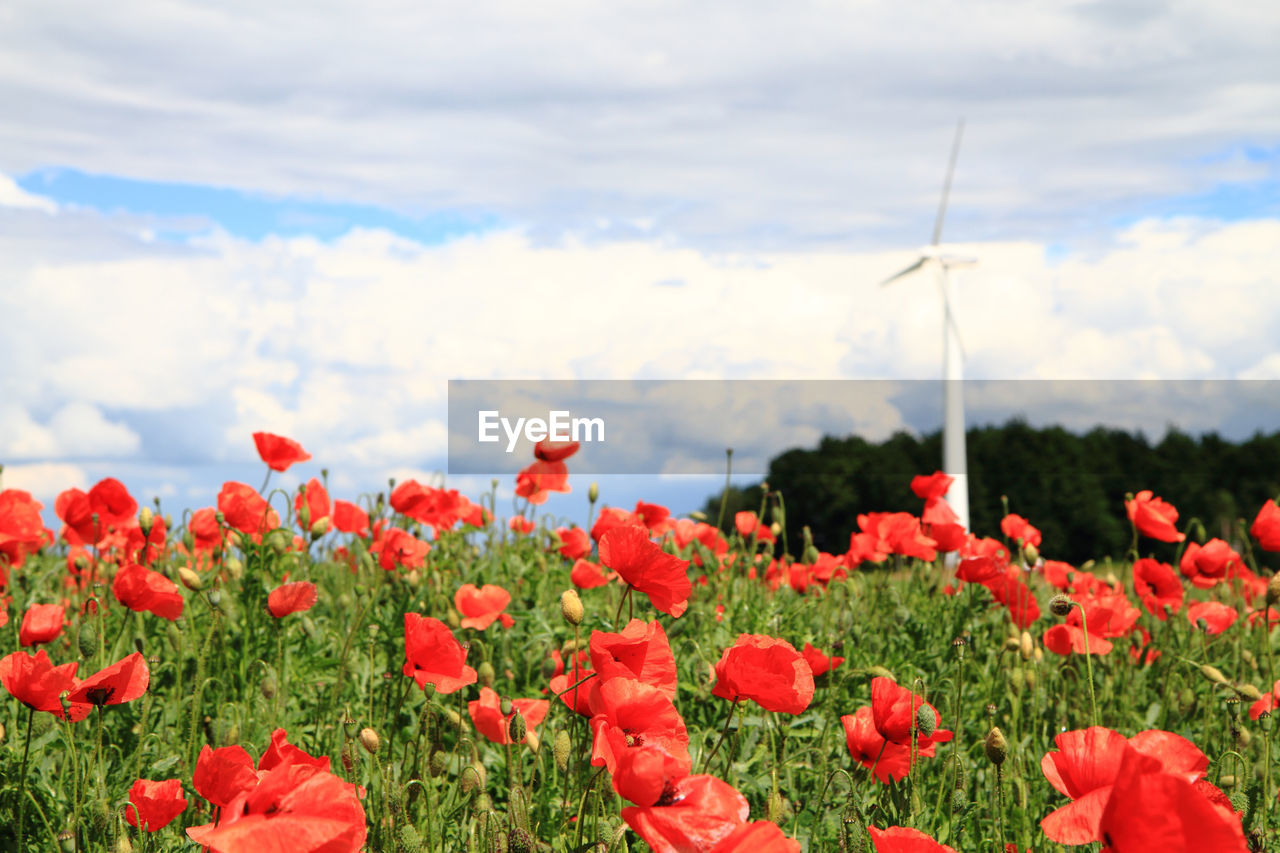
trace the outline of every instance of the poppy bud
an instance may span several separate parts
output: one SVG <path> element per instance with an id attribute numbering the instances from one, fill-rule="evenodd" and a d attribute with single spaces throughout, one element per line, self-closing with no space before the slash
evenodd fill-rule
<path id="1" fill-rule="evenodd" d="M 874 677 L 884 677 L 896 681 L 892 673 L 884 667 L 877 665 L 866 668 L 863 672 Z"/>
<path id="2" fill-rule="evenodd" d="M 319 539 L 328 533 L 331 527 L 331 518 L 327 516 L 313 523 L 310 527 L 310 535 L 313 540 Z"/>
<path id="3" fill-rule="evenodd" d="M 281 530 L 274 530 L 267 536 L 267 545 L 278 555 L 282 555 L 287 551 L 290 544 L 289 538 L 285 531 Z"/>
<path id="4" fill-rule="evenodd" d="M 927 705 L 921 704 L 917 709 L 915 715 L 916 727 L 919 733 L 927 738 L 932 736 L 936 729 L 937 719 L 934 710 Z"/>
<path id="5" fill-rule="evenodd" d="M 528 730 L 526 734 L 525 742 L 529 749 L 535 753 L 539 752 L 540 744 L 540 739 L 536 730 Z"/>
<path id="6" fill-rule="evenodd" d="M 242 578 L 244 573 L 244 565 L 238 558 L 232 557 L 226 561 L 225 566 L 229 576 L 234 580 L 238 580 Z"/>
<path id="7" fill-rule="evenodd" d="M 958 789 L 952 792 L 951 801 L 952 811 L 957 815 L 962 815 L 967 808 L 968 804 L 968 799 L 966 793 L 962 790 Z"/>
<path id="8" fill-rule="evenodd" d="M 178 569 L 179 579 L 185 587 L 192 591 L 201 591 L 204 586 L 202 579 L 197 573 L 187 566 L 183 566 Z"/>
<path id="9" fill-rule="evenodd" d="M 456 611 L 451 609 L 446 612 L 445 622 L 453 629 L 456 630 L 461 627 L 461 621 L 460 617 Z"/>
<path id="10" fill-rule="evenodd" d="M 88 558 L 83 555 L 77 555 L 74 561 L 74 564 L 77 570 L 81 572 L 87 570 L 89 563 Z"/>
<path id="11" fill-rule="evenodd" d="M 500 711 L 504 717 L 508 716 L 513 712 L 513 707 L 510 698 L 504 696 L 501 698 L 500 705 Z"/>
<path id="12" fill-rule="evenodd" d="M 1049 603 L 1050 610 L 1057 616 L 1064 617 L 1070 613 L 1073 603 L 1066 595 L 1058 594 L 1053 597 Z"/>
<path id="13" fill-rule="evenodd" d="M 707 522 L 708 517 L 703 511 L 696 510 L 689 513 L 690 518 L 696 521 Z"/>
<path id="14" fill-rule="evenodd" d="M 260 685 L 260 691 L 265 699 L 270 700 L 274 698 L 278 689 L 278 681 L 275 673 L 273 669 L 268 669 Z"/>
<path id="15" fill-rule="evenodd" d="M 1249 730 L 1241 727 L 1236 733 L 1236 737 L 1238 744 L 1241 748 L 1247 748 L 1251 741 L 1251 734 Z"/>
<path id="16" fill-rule="evenodd" d="M 1022 549 L 1027 560 L 1030 564 L 1034 564 L 1038 562 L 1039 556 L 1038 548 L 1035 545 L 1029 544 Z"/>
<path id="17" fill-rule="evenodd" d="M 535 841 L 527 829 L 518 826 L 511 829 L 508 839 L 507 853 L 534 853 L 536 846 Z"/>
<path id="18" fill-rule="evenodd" d="M 1024 672 L 1024 678 L 1029 689 L 1035 689 L 1037 677 L 1035 669 L 1026 669 Z M 1040 649 L 1038 647 L 1035 652 L 1040 653 Z"/>
<path id="19" fill-rule="evenodd" d="M 561 613 L 566 622 L 574 626 L 581 625 L 585 617 L 585 610 L 580 598 L 575 590 L 570 589 L 564 591 L 561 596 L 560 603 Z"/>
<path id="20" fill-rule="evenodd" d="M 525 739 L 527 731 L 527 725 L 521 713 L 517 710 L 511 717 L 507 725 L 507 733 L 510 740 L 515 743 L 522 743 Z"/>
<path id="21" fill-rule="evenodd" d="M 1210 681 L 1216 684 L 1227 684 L 1228 681 L 1223 673 L 1216 668 L 1207 664 L 1203 664 L 1200 668 L 1201 673 Z"/>
<path id="22" fill-rule="evenodd" d="M 1261 699 L 1262 695 L 1260 690 L 1252 684 L 1244 683 L 1233 684 L 1233 689 L 1241 696 L 1255 702 Z"/>
<path id="23" fill-rule="evenodd" d="M 448 761 L 448 754 L 441 750 L 435 750 L 431 755 L 429 761 L 429 772 L 432 777 L 438 777 L 446 770 Z"/>
<path id="24" fill-rule="evenodd" d="M 561 730 L 557 735 L 554 743 L 553 752 L 555 763 L 561 773 L 566 773 L 571 755 L 572 749 L 571 739 L 568 730 Z"/>
<path id="25" fill-rule="evenodd" d="M 1025 684 L 1025 675 L 1023 670 L 1019 667 L 1015 667 L 1009 670 L 1009 680 L 1011 685 L 1015 691 L 1020 693 Z"/>
<path id="26" fill-rule="evenodd" d="M 1034 651 L 1034 661 L 1038 663 L 1042 662 L 1044 658 L 1043 648 L 1037 645 Z"/>
<path id="27" fill-rule="evenodd" d="M 3 722 L 0 722 L 0 743 L 3 743 L 5 738 L 6 732 Z"/>
<path id="28" fill-rule="evenodd" d="M 597 483 L 593 481 L 588 488 L 588 495 L 589 503 L 593 504 L 598 500 L 599 494 L 599 488 Z"/>
<path id="29" fill-rule="evenodd" d="M 154 524 L 154 512 L 148 507 L 144 507 L 138 512 L 138 521 L 139 527 L 143 534 L 144 539 L 149 537 Z"/>
<path id="30" fill-rule="evenodd" d="M 494 668 L 491 662 L 487 661 L 483 661 L 476 669 L 479 681 L 482 687 L 487 687 L 492 688 L 496 675 Z"/>
<path id="31" fill-rule="evenodd" d="M 119 836 L 114 849 L 114 853 L 132 853 L 133 849 L 132 844 L 127 835 L 122 835 Z"/>
<path id="32" fill-rule="evenodd" d="M 993 727 L 986 737 L 984 744 L 985 753 L 989 761 L 998 766 L 1004 763 L 1008 753 L 1008 744 L 1003 734 L 998 727 Z"/>
<path id="33" fill-rule="evenodd" d="M 459 785 L 461 790 L 464 794 L 469 795 L 474 793 L 482 788 L 484 784 L 483 774 L 483 765 L 473 764 L 464 768 L 459 778 Z"/>
<path id="34" fill-rule="evenodd" d="M 421 844 L 421 839 L 415 827 L 410 823 L 405 822 L 401 825 L 399 831 L 399 838 L 400 848 L 408 853 L 416 853 L 420 850 Z"/>
<path id="35" fill-rule="evenodd" d="M 98 642 L 98 635 L 94 622 L 87 619 L 80 627 L 77 638 L 79 650 L 81 657 L 87 658 L 93 655 L 96 650 Z"/>
<path id="36" fill-rule="evenodd" d="M 1021 647 L 1021 642 L 1019 637 L 1007 637 L 1004 644 L 1005 651 L 1020 651 Z"/>
<path id="37" fill-rule="evenodd" d="M 380 740 L 375 730 L 366 727 L 360 730 L 358 737 L 361 744 L 369 754 L 377 754 L 380 744 Z"/>
<path id="38" fill-rule="evenodd" d="M 1034 651 L 1034 640 L 1029 632 L 1024 630 L 1021 635 L 1021 643 L 1019 651 L 1024 661 L 1031 659 Z"/>
<path id="39" fill-rule="evenodd" d="M 1249 810 L 1249 799 L 1247 794 L 1242 790 L 1238 790 L 1229 796 L 1232 810 L 1241 813 L 1247 814 Z M 1223 776 L 1219 781 L 1226 787 L 1230 778 L 1233 785 L 1235 781 L 1233 777 Z"/>

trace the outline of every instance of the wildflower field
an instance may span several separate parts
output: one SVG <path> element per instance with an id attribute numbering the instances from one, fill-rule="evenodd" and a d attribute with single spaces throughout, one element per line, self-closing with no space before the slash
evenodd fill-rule
<path id="1" fill-rule="evenodd" d="M 592 486 L 573 493 L 591 507 L 587 528 L 563 526 L 543 508 L 549 492 L 568 492 L 574 444 L 542 443 L 516 483 L 517 507 L 411 481 L 391 484 L 385 495 L 330 496 L 320 466 L 293 440 L 258 432 L 265 484 L 226 483 L 205 509 L 172 518 L 112 478 L 56 498 L 60 530 L 45 530 L 40 504 L 19 490 L 0 491 L 0 851 L 493 851 L 742 853 L 1110 850 L 1119 853 L 1274 849 L 1278 812 L 1270 712 L 1280 694 L 1272 660 L 1280 594 L 1264 552 L 1280 550 L 1280 507 L 1269 500 L 1226 541 L 1177 514 L 1177 495 L 1154 495 L 1138 483 L 1115 511 L 1133 527 L 1128 556 L 1074 567 L 1057 560 L 1033 523 L 1008 506 L 1000 530 L 966 532 L 944 500 L 951 479 L 940 473 L 915 477 L 920 514 L 871 512 L 849 519 L 849 551 L 818 553 L 780 494 L 766 489 L 760 509 L 719 519 L 673 518 L 663 506 L 612 507 Z M 294 492 L 270 488 L 271 474 L 297 464 L 308 483 Z"/>

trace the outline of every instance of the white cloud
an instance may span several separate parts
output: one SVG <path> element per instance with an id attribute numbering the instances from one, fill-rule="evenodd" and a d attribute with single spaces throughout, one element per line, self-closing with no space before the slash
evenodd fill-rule
<path id="1" fill-rule="evenodd" d="M 11 178 L 0 173 L 0 207 L 35 209 L 50 214 L 55 213 L 58 208 L 57 204 L 48 198 L 26 192 Z"/>
<path id="2" fill-rule="evenodd" d="M 59 493 L 69 488 L 79 488 L 85 491 L 93 484 L 81 466 L 63 463 L 6 464 L 0 479 L 0 486 L 27 491 L 46 504 L 46 510 L 52 509 L 52 502 Z"/>
<path id="3" fill-rule="evenodd" d="M 1276 175 L 1238 152 L 1242 144 L 1273 148 L 1280 140 L 1280 85 L 1273 48 L 1280 39 L 1280 10 L 1260 2 L 946 2 L 833 4 L 819 0 L 767 5 L 723 2 L 622 4 L 481 2 L 447 10 L 397 1 L 358 7 L 330 1 L 263 8 L 246 0 L 213 6 L 178 0 L 159 14 L 143 3 L 20 4 L 5 16 L 8 51 L 0 64 L 0 170 L 17 173 L 53 164 L 96 172 L 391 205 L 412 211 L 458 208 L 490 211 L 556 239 L 566 229 L 737 247 L 816 239 L 831 245 L 926 238 L 955 115 L 969 119 L 951 222 L 968 235 L 1051 234 L 1132 212 L 1128 205 Z"/>

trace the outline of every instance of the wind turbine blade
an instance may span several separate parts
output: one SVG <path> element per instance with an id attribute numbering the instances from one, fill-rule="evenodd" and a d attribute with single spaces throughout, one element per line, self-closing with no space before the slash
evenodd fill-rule
<path id="1" fill-rule="evenodd" d="M 881 282 L 881 286 L 886 286 L 901 278 L 902 278 L 922 268 L 928 259 L 922 256 L 913 264 L 886 279 Z"/>
<path id="2" fill-rule="evenodd" d="M 939 207 L 935 222 L 932 239 L 932 245 L 938 245 L 941 237 L 951 185 L 965 122 L 961 118 L 958 122 L 945 178 Z"/>

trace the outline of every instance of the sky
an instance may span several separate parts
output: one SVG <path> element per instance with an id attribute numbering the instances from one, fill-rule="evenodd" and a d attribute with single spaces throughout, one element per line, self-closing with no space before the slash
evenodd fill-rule
<path id="1" fill-rule="evenodd" d="M 443 481 L 448 379 L 932 379 L 940 377 L 942 312 L 934 283 L 919 276 L 880 287 L 930 240 L 957 120 L 965 123 L 942 240 L 948 251 L 980 261 L 952 277 L 968 377 L 992 379 L 1280 379 L 1280 7 L 1252 2 L 1080 2 L 496 3 L 8 3 L 0 19 L 0 257 L 0 486 L 30 490 L 50 508 L 58 492 L 115 475 L 143 502 L 158 495 L 170 510 L 211 505 L 224 480 L 262 481 L 250 433 L 263 429 L 297 438 L 315 458 L 276 481 L 287 486 L 327 468 L 336 497 L 384 489 L 389 477 Z M 667 478 L 606 484 L 604 501 L 667 500 L 677 511 L 699 507 L 718 479 Z M 547 504 L 551 513 L 582 515 L 587 484 L 574 479 L 575 491 Z M 489 479 L 453 476 L 446 481 L 477 496 Z M 1199 425 L 1207 413 L 1182 401 Z"/>

